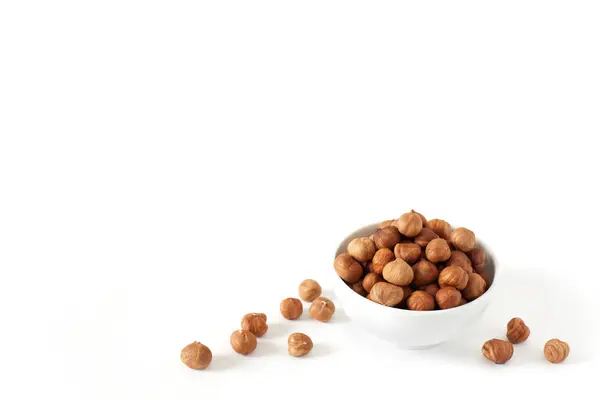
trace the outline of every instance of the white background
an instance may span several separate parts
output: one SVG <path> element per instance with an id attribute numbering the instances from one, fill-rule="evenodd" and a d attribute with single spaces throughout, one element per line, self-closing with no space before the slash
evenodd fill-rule
<path id="1" fill-rule="evenodd" d="M 595 1 L 393 1 L 97 1 L 7 1 L 0 2 L 0 397 L 8 399 L 41 398 L 84 399 L 349 398 L 460 398 L 571 395 L 593 386 L 598 359 L 598 158 L 597 138 L 600 128 L 600 6 Z M 508 277 L 480 323 L 465 328 L 464 336 L 430 351 L 405 352 L 388 343 L 359 335 L 340 307 L 329 325 L 307 319 L 284 323 L 278 314 L 279 300 L 296 294 L 297 284 L 308 276 L 319 280 L 330 295 L 329 271 L 336 246 L 352 230 L 370 222 L 396 217 L 411 208 L 470 228 L 494 248 Z M 486 339 L 503 336 L 507 320 L 521 315 L 533 332 L 507 365 L 497 367 L 483 359 L 479 350 Z M 267 312 L 271 328 L 251 357 L 237 356 L 229 347 L 229 336 L 246 312 Z M 213 349 L 214 363 L 205 371 L 190 371 L 178 361 L 181 348 L 196 339 Z M 312 336 L 316 346 L 309 357 L 295 360 L 286 354 L 286 334 L 300 330 Z M 551 365 L 542 358 L 543 343 L 554 336 L 571 343 L 571 357 L 562 365 Z"/>

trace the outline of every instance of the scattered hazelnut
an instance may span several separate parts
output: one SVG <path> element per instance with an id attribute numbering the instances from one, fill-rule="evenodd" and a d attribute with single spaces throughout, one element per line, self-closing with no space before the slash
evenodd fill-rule
<path id="1" fill-rule="evenodd" d="M 437 292 L 440 288 L 438 284 L 436 283 L 432 283 L 430 284 L 429 284 L 420 288 L 420 290 L 422 290 L 426 292 L 435 298 Z"/>
<path id="2" fill-rule="evenodd" d="M 254 351 L 257 345 L 257 341 L 256 337 L 252 332 L 243 330 L 237 330 L 232 333 L 230 339 L 230 343 L 235 352 L 244 355 L 250 354 L 253 350 Z"/>
<path id="3" fill-rule="evenodd" d="M 206 346 L 198 342 L 194 342 L 189 344 L 182 349 L 180 358 L 183 363 L 190 368 L 198 370 L 206 368 L 211 363 L 212 359 L 212 353 L 210 349 Z"/>
<path id="4" fill-rule="evenodd" d="M 341 278 L 347 282 L 352 283 L 356 282 L 362 277 L 363 273 L 363 267 L 347 253 L 342 253 L 335 258 L 334 263 L 334 267 L 337 273 Z"/>
<path id="5" fill-rule="evenodd" d="M 418 287 L 427 285 L 436 281 L 438 277 L 438 271 L 435 265 L 424 259 L 420 259 L 413 267 L 414 277 L 412 283 Z"/>
<path id="6" fill-rule="evenodd" d="M 373 301 L 387 306 L 395 306 L 399 304 L 402 300 L 404 295 L 402 288 L 391 284 L 386 282 L 377 282 L 372 288 L 369 294 L 369 298 Z"/>
<path id="7" fill-rule="evenodd" d="M 319 297 L 313 301 L 309 309 L 309 313 L 312 318 L 318 320 L 322 322 L 326 322 L 330 320 L 333 315 L 335 311 L 335 307 L 334 303 L 330 300 L 324 297 Z"/>
<path id="8" fill-rule="evenodd" d="M 460 306 L 467 304 L 467 300 L 463 297 L 462 296 L 459 303 L 459 307 Z"/>
<path id="9" fill-rule="evenodd" d="M 424 249 L 431 240 L 439 238 L 439 236 L 432 230 L 430 228 L 424 227 L 421 231 L 414 239 L 414 243 L 418 245 Z"/>
<path id="10" fill-rule="evenodd" d="M 321 295 L 322 290 L 320 285 L 315 280 L 309 279 L 305 279 L 299 286 L 299 296 L 303 301 L 311 302 L 315 299 Z"/>
<path id="11" fill-rule="evenodd" d="M 400 233 L 396 227 L 392 226 L 385 227 L 387 228 L 378 229 L 373 235 L 373 240 L 375 244 L 378 249 L 386 248 L 393 249 L 395 245 L 399 243 L 402 238 Z"/>
<path id="12" fill-rule="evenodd" d="M 384 281 L 383 277 L 382 276 L 375 273 L 368 273 L 364 278 L 362 282 L 363 282 L 363 288 L 367 291 L 365 292 L 370 292 L 372 287 L 375 283 Z"/>
<path id="13" fill-rule="evenodd" d="M 242 318 L 241 325 L 242 330 L 251 331 L 256 337 L 261 337 L 268 331 L 267 318 L 264 313 L 249 313 Z"/>
<path id="14" fill-rule="evenodd" d="M 466 286 L 462 292 L 463 296 L 468 300 L 471 301 L 481 296 L 486 291 L 487 287 L 487 283 L 479 274 L 475 273 L 469 273 L 468 276 L 468 281 Z"/>
<path id="15" fill-rule="evenodd" d="M 310 337 L 302 333 L 292 333 L 288 338 L 288 352 L 291 356 L 298 357 L 303 356 L 307 354 L 311 351 L 313 347 L 313 343 Z"/>
<path id="16" fill-rule="evenodd" d="M 433 297 L 425 291 L 417 290 L 410 295 L 407 300 L 407 306 L 410 310 L 421 311 L 427 311 L 435 309 L 435 302 Z"/>
<path id="17" fill-rule="evenodd" d="M 568 356 L 570 351 L 570 347 L 567 343 L 562 341 L 558 339 L 551 339 L 545 344 L 544 349 L 544 355 L 547 360 L 552 363 L 559 363 L 565 360 Z"/>
<path id="18" fill-rule="evenodd" d="M 488 359 L 492 361 L 497 364 L 503 364 L 507 362 L 512 357 L 514 349 L 512 343 L 503 340 L 495 339 L 491 339 L 484 343 L 482 350 L 482 354 Z"/>
<path id="19" fill-rule="evenodd" d="M 474 272 L 471 262 L 468 256 L 464 253 L 457 250 L 453 250 L 450 257 L 446 263 L 448 266 L 453 265 L 458 266 L 464 269 L 468 273 Z"/>
<path id="20" fill-rule="evenodd" d="M 445 239 L 439 238 L 430 241 L 426 248 L 425 254 L 427 259 L 432 262 L 435 263 L 448 260 L 451 255 L 451 249 Z"/>
<path id="21" fill-rule="evenodd" d="M 427 222 L 427 228 L 429 228 L 437 234 L 441 238 L 446 239 L 450 239 L 452 231 L 450 224 L 443 220 L 439 219 L 432 219 Z"/>
<path id="22" fill-rule="evenodd" d="M 385 265 L 383 272 L 383 278 L 387 281 L 396 285 L 401 286 L 409 285 L 412 282 L 414 275 L 413 269 L 402 259 L 397 259 Z"/>
<path id="23" fill-rule="evenodd" d="M 395 225 L 401 233 L 405 236 L 410 237 L 414 237 L 418 235 L 422 229 L 423 225 L 422 221 L 420 217 L 414 213 L 404 213 L 395 221 Z"/>
<path id="24" fill-rule="evenodd" d="M 473 249 L 475 245 L 475 241 L 476 241 L 474 233 L 468 229 L 460 227 L 454 230 L 451 234 L 450 239 L 452 243 L 457 249 L 462 251 L 467 252 Z"/>
<path id="25" fill-rule="evenodd" d="M 469 280 L 469 276 L 461 267 L 455 266 L 448 266 L 441 271 L 438 279 L 438 283 L 442 288 L 448 286 L 453 286 L 459 290 L 463 290 L 467 285 Z"/>
<path id="26" fill-rule="evenodd" d="M 530 330 L 528 326 L 524 322 L 521 318 L 512 318 L 507 325 L 507 337 L 511 343 L 516 344 L 523 342 L 528 338 L 530 334 Z"/>
<path id="27" fill-rule="evenodd" d="M 411 264 L 415 263 L 421 257 L 422 253 L 422 248 L 418 245 L 414 243 L 399 243 L 395 245 L 394 250 L 395 257 L 406 261 L 406 263 Z"/>
<path id="28" fill-rule="evenodd" d="M 411 209 L 411 213 L 416 215 L 420 218 L 422 222 L 422 226 L 425 227 L 427 223 L 427 219 L 421 214 L 417 212 L 416 211 Z"/>
<path id="29" fill-rule="evenodd" d="M 387 264 L 395 259 L 394 253 L 389 248 L 378 249 L 373 258 L 370 272 L 374 272 L 381 275 L 386 264 Z"/>
<path id="30" fill-rule="evenodd" d="M 392 220 L 388 220 L 382 221 L 382 222 L 378 224 L 378 229 L 381 229 L 389 226 L 393 226 L 395 221 L 394 219 L 390 219 Z"/>
<path id="31" fill-rule="evenodd" d="M 283 317 L 289 320 L 294 320 L 298 319 L 301 315 L 303 311 L 303 307 L 302 303 L 299 299 L 293 298 L 285 298 L 280 304 L 280 311 Z"/>
<path id="32" fill-rule="evenodd" d="M 475 248 L 467 253 L 467 254 L 471 261 L 473 267 L 477 273 L 482 274 L 484 273 L 484 269 L 486 262 L 486 253 L 480 248 Z"/>
<path id="33" fill-rule="evenodd" d="M 374 241 L 366 237 L 352 239 L 347 247 L 347 252 L 356 260 L 362 262 L 371 261 L 377 249 Z"/>
<path id="34" fill-rule="evenodd" d="M 447 309 L 456 307 L 460 304 L 461 294 L 457 289 L 452 286 L 448 286 L 439 289 L 436 293 L 435 298 L 438 305 L 441 309 Z"/>
<path id="35" fill-rule="evenodd" d="M 363 284 L 363 279 L 362 279 L 357 282 L 351 284 L 347 283 L 348 286 L 357 293 L 362 296 L 364 297 L 369 293 L 364 289 Z"/>

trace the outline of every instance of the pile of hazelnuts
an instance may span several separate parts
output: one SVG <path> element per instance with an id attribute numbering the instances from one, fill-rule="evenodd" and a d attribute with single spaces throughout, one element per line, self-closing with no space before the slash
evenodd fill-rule
<path id="1" fill-rule="evenodd" d="M 412 210 L 396 219 L 384 221 L 379 224 L 376 232 L 369 237 L 362 237 L 351 240 L 347 246 L 346 252 L 338 255 L 334 261 L 335 271 L 355 292 L 372 301 L 386 306 L 419 311 L 428 311 L 438 309 L 449 309 L 463 305 L 480 297 L 489 287 L 485 276 L 486 254 L 484 250 L 477 246 L 475 234 L 468 229 L 461 227 L 453 229 L 449 223 L 440 219 L 427 220 L 422 214 Z"/>
<path id="2" fill-rule="evenodd" d="M 298 292 L 299 298 L 287 298 L 280 302 L 280 313 L 286 320 L 297 320 L 303 314 L 303 305 L 301 300 L 311 303 L 309 310 L 309 314 L 312 319 L 323 322 L 328 322 L 335 312 L 335 304 L 326 297 L 321 296 L 322 292 L 321 286 L 315 280 L 306 279 L 299 285 Z M 242 355 L 247 355 L 253 352 L 258 344 L 257 338 L 266 334 L 268 330 L 267 317 L 265 313 L 250 313 L 243 316 L 240 329 L 233 332 L 230 337 L 230 345 L 235 352 Z M 181 352 L 180 358 L 183 363 L 190 368 L 198 370 L 207 368 L 212 360 L 212 352 L 207 346 L 199 342 L 193 342 L 184 347 Z M 294 357 L 302 357 L 309 353 L 313 347 L 312 339 L 304 333 L 291 333 L 288 338 L 288 354 Z"/>

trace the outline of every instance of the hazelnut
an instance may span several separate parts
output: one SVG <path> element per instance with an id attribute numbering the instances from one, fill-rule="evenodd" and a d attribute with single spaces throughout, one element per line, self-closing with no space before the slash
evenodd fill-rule
<path id="1" fill-rule="evenodd" d="M 348 286 L 357 293 L 362 296 L 364 297 L 369 293 L 364 289 L 363 284 L 363 279 L 362 279 L 357 282 L 351 284 L 347 283 Z"/>
<path id="2" fill-rule="evenodd" d="M 475 241 L 476 241 L 474 233 L 468 229 L 460 227 L 454 230 L 451 234 L 450 239 L 452 243 L 457 249 L 462 251 L 467 252 L 473 249 L 475 245 Z"/>
<path id="3" fill-rule="evenodd" d="M 394 224 L 397 228 L 404 236 L 409 237 L 414 237 L 418 235 L 424 226 L 420 217 L 414 213 L 405 213 L 400 216 L 395 222 Z"/>
<path id="4" fill-rule="evenodd" d="M 446 239 L 450 239 L 452 231 L 450 224 L 443 220 L 439 219 L 433 219 L 428 221 L 426 227 L 429 228 L 437 234 L 441 238 Z"/>
<path id="5" fill-rule="evenodd" d="M 315 280 L 309 279 L 305 279 L 299 286 L 299 296 L 303 301 L 311 302 L 315 299 L 321 295 L 322 291 L 321 287 Z"/>
<path id="6" fill-rule="evenodd" d="M 405 261 L 409 264 L 413 264 L 421 257 L 422 253 L 422 248 L 418 245 L 414 243 L 399 243 L 395 245 L 394 250 L 395 257 L 401 259 Z"/>
<path id="7" fill-rule="evenodd" d="M 477 273 L 482 274 L 484 273 L 484 269 L 486 262 L 486 254 L 484 250 L 480 248 L 475 248 L 467 253 L 467 254 L 471 261 L 473 267 Z"/>
<path id="8" fill-rule="evenodd" d="M 425 291 L 433 297 L 435 298 L 437 292 L 440 288 L 438 284 L 436 283 L 432 283 L 430 284 L 429 284 L 420 288 L 419 290 Z"/>
<path id="9" fill-rule="evenodd" d="M 420 218 L 422 222 L 422 226 L 425 227 L 427 223 L 427 219 L 421 214 L 412 209 L 411 208 L 411 213 L 416 215 Z"/>
<path id="10" fill-rule="evenodd" d="M 414 243 L 422 247 L 424 249 L 431 240 L 439 238 L 439 237 L 434 231 L 429 228 L 425 227 L 421 231 L 414 239 Z"/>
<path id="11" fill-rule="evenodd" d="M 386 264 L 387 264 L 395 259 L 394 253 L 389 248 L 384 248 L 378 250 L 375 254 L 372 261 L 371 268 L 370 272 L 374 272 L 381 275 Z"/>
<path id="12" fill-rule="evenodd" d="M 479 274 L 475 273 L 469 273 L 468 276 L 468 281 L 466 286 L 462 292 L 463 296 L 470 301 L 475 299 L 481 296 L 486 291 L 487 287 L 487 283 Z"/>
<path id="13" fill-rule="evenodd" d="M 387 281 L 396 285 L 401 286 L 409 285 L 412 282 L 414 275 L 413 269 L 402 259 L 397 259 L 385 265 L 383 272 L 383 278 Z"/>
<path id="14" fill-rule="evenodd" d="M 182 362 L 187 366 L 192 369 L 200 370 L 201 369 L 205 369 L 211 363 L 212 359 L 212 353 L 210 349 L 206 346 L 198 342 L 194 342 L 189 344 L 182 349 L 180 357 Z"/>
<path id="15" fill-rule="evenodd" d="M 413 292 L 412 288 L 408 285 L 406 286 L 401 286 L 401 287 L 403 290 L 403 297 L 402 302 L 405 302 L 407 299 Z"/>
<path id="16" fill-rule="evenodd" d="M 244 316 L 241 322 L 241 326 L 242 330 L 251 331 L 256 337 L 261 337 L 268 331 L 267 318 L 264 313 L 249 313 Z"/>
<path id="17" fill-rule="evenodd" d="M 230 343 L 234 351 L 240 354 L 245 355 L 249 354 L 254 351 L 257 345 L 257 341 L 256 337 L 252 332 L 243 330 L 237 330 L 232 333 L 230 339 Z"/>
<path id="18" fill-rule="evenodd" d="M 461 294 L 457 289 L 452 286 L 447 286 L 449 287 L 444 287 L 439 289 L 436 293 L 435 298 L 438 305 L 441 309 L 447 309 L 456 307 L 460 304 Z"/>
<path id="19" fill-rule="evenodd" d="M 387 228 L 378 229 L 373 235 L 373 240 L 375 244 L 378 249 L 387 248 L 392 249 L 402 238 L 400 233 L 396 227 L 392 226 L 385 227 Z"/>
<path id="20" fill-rule="evenodd" d="M 445 239 L 439 238 L 430 241 L 426 248 L 425 254 L 427 259 L 432 262 L 435 263 L 448 260 L 451 255 L 451 249 Z"/>
<path id="21" fill-rule="evenodd" d="M 373 301 L 383 305 L 390 306 L 395 306 L 399 304 L 402 300 L 404 295 L 402 288 L 385 282 L 377 282 L 372 288 L 369 294 L 369 298 Z"/>
<path id="22" fill-rule="evenodd" d="M 411 310 L 421 311 L 425 311 L 434 310 L 435 306 L 435 302 L 433 297 L 425 291 L 417 290 L 410 295 L 407 300 L 407 307 Z"/>
<path id="23" fill-rule="evenodd" d="M 312 318 L 318 320 L 322 322 L 326 322 L 330 320 L 333 315 L 335 311 L 335 307 L 334 303 L 330 300 L 324 297 L 319 297 L 313 301 L 309 309 L 309 313 Z"/>
<path id="24" fill-rule="evenodd" d="M 299 299 L 293 298 L 285 298 L 280 304 L 280 311 L 283 317 L 289 320 L 294 320 L 298 319 L 301 315 L 303 311 L 303 307 L 302 303 Z"/>
<path id="25" fill-rule="evenodd" d="M 418 287 L 422 286 L 427 285 L 436 281 L 438 277 L 438 271 L 435 265 L 424 259 L 420 259 L 413 267 L 414 277 L 412 283 Z"/>
<path id="26" fill-rule="evenodd" d="M 307 354 L 311 351 L 313 347 L 313 343 L 310 337 L 302 333 L 291 333 L 288 338 L 288 352 L 291 356 L 298 357 L 303 356 Z"/>
<path id="27" fill-rule="evenodd" d="M 453 286 L 459 290 L 463 290 L 467 285 L 469 280 L 469 276 L 461 267 L 455 266 L 448 266 L 441 271 L 438 279 L 438 283 L 442 288 L 448 286 Z"/>
<path id="28" fill-rule="evenodd" d="M 530 334 L 530 330 L 528 326 L 524 322 L 521 318 L 512 318 L 507 325 L 507 332 L 506 336 L 511 343 L 516 344 L 523 342 L 528 338 Z"/>
<path id="29" fill-rule="evenodd" d="M 363 267 L 347 253 L 342 253 L 335 258 L 334 263 L 334 267 L 337 273 L 341 278 L 347 282 L 352 283 L 356 282 L 362 277 L 363 273 Z"/>
<path id="30" fill-rule="evenodd" d="M 356 238 L 351 240 L 347 247 L 347 252 L 356 260 L 362 262 L 371 261 L 377 249 L 375 244 L 373 240 L 366 237 L 361 238 Z"/>
<path id="31" fill-rule="evenodd" d="M 551 339 L 545 344 L 544 349 L 544 355 L 547 360 L 552 363 L 559 363 L 563 361 L 568 357 L 570 350 L 569 344 L 558 339 Z"/>
<path id="32" fill-rule="evenodd" d="M 453 250 L 450 257 L 446 263 L 448 266 L 452 265 L 461 267 L 468 273 L 474 272 L 471 262 L 468 256 L 464 253 L 457 250 Z"/>
<path id="33" fill-rule="evenodd" d="M 381 229 L 389 226 L 393 226 L 395 221 L 394 219 L 390 219 L 392 220 L 388 220 L 382 221 L 382 222 L 378 224 L 378 229 Z"/>
<path id="34" fill-rule="evenodd" d="M 503 340 L 495 339 L 491 339 L 484 343 L 482 350 L 482 354 L 488 359 L 492 361 L 497 364 L 503 364 L 507 362 L 512 357 L 514 349 L 512 343 Z"/>
<path id="35" fill-rule="evenodd" d="M 463 297 L 462 296 L 459 303 L 459 307 L 460 306 L 467 304 L 467 300 Z"/>
<path id="36" fill-rule="evenodd" d="M 384 281 L 384 280 L 381 275 L 379 275 L 375 273 L 368 273 L 364 278 L 362 282 L 363 282 L 363 288 L 367 291 L 365 292 L 370 292 L 372 287 L 375 283 Z"/>

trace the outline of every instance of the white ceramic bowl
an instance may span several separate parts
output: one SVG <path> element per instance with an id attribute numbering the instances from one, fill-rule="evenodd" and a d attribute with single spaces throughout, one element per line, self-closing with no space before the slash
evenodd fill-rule
<path id="1" fill-rule="evenodd" d="M 498 284 L 497 261 L 485 244 L 478 241 L 479 245 L 486 251 L 487 261 L 485 268 L 485 274 L 490 285 L 487 291 L 479 298 L 462 306 L 445 310 L 423 311 L 414 311 L 387 307 L 373 302 L 355 293 L 335 272 L 334 268 L 330 267 L 334 277 L 334 284 L 333 288 L 338 301 L 342 306 L 354 326 L 378 337 L 395 343 L 400 347 L 406 349 L 424 349 L 440 344 L 452 338 L 462 331 L 470 328 L 482 314 L 493 297 Z M 336 256 L 346 251 L 347 244 L 353 239 L 359 237 L 368 237 L 377 230 L 377 225 L 373 224 L 362 228 L 353 233 L 344 240 L 337 249 Z"/>

